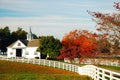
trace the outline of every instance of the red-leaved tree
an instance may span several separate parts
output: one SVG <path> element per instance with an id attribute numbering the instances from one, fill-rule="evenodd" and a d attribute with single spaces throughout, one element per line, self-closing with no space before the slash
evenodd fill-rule
<path id="1" fill-rule="evenodd" d="M 75 58 L 86 57 L 92 57 L 96 55 L 97 51 L 97 45 L 98 47 L 96 39 L 96 34 L 93 34 L 89 32 L 86 30 L 81 30 L 83 31 L 78 30 L 74 30 L 70 32 L 71 33 L 66 34 L 62 40 L 62 44 L 63 46 L 61 50 L 60 51 L 61 55 L 57 57 L 59 58 L 57 59 L 67 58 L 71 60 Z"/>
<path id="2" fill-rule="evenodd" d="M 101 32 L 101 34 L 106 35 L 108 35 L 106 37 L 109 41 L 109 42 L 113 44 L 113 47 L 111 47 L 111 53 L 115 53 L 114 52 L 116 49 L 117 48 L 119 47 L 120 41 L 120 2 L 114 2 L 114 5 L 115 9 L 119 12 L 107 13 L 96 12 L 88 11 L 88 12 L 92 17 L 93 15 L 93 20 L 97 23 L 98 27 L 97 25 L 97 30 Z"/>

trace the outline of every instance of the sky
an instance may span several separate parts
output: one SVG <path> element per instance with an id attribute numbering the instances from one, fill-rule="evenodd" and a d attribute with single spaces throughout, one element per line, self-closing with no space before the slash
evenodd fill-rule
<path id="1" fill-rule="evenodd" d="M 38 36 L 53 36 L 61 40 L 65 34 L 66 34 L 73 30 L 77 29 L 84 30 L 88 30 L 93 32 L 97 32 L 95 26 L 96 26 L 95 22 L 90 19 L 92 18 L 87 12 L 87 10 L 91 11 L 107 13 L 114 12 L 113 3 L 116 2 L 120 1 L 118 0 L 0 0 L 0 28 L 4 28 L 5 26 L 9 26 L 10 30 L 13 31 L 17 30 L 18 26 L 19 27 L 28 32 L 30 27 L 31 27 L 32 32 Z"/>

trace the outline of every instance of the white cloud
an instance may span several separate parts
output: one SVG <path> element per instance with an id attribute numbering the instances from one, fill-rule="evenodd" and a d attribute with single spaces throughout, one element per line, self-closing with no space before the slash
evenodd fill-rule
<path id="1" fill-rule="evenodd" d="M 66 25 L 79 24 L 82 20 L 82 22 L 85 21 L 85 22 L 89 20 L 90 19 L 84 18 L 74 18 L 60 17 L 52 16 L 54 17 L 50 16 L 52 17 L 1 17 L 0 19 L 1 25 L 9 25 L 14 26 L 18 25 L 23 26 L 31 26 L 29 25 L 34 26 L 55 26 L 59 25 L 63 26 L 64 25 L 65 26 Z"/>
<path id="2" fill-rule="evenodd" d="M 112 8 L 113 2 L 113 0 L 105 0 L 107 1 L 102 0 L 98 1 L 99 0 L 91 0 L 93 1 L 87 0 L 59 0 L 61 1 L 55 0 L 17 0 L 0 0 L 0 9 L 2 9 L 5 14 L 7 11 L 4 11 L 4 9 L 8 9 L 8 13 L 7 14 L 0 17 L 0 27 L 5 26 L 10 26 L 10 29 L 14 30 L 17 28 L 15 27 L 20 27 L 26 30 L 28 30 L 29 26 L 31 26 L 34 33 L 38 34 L 39 35 L 54 35 L 57 37 L 62 38 L 66 32 L 67 33 L 74 29 L 86 29 L 91 31 L 95 31 L 95 22 L 92 21 L 89 14 L 87 14 L 86 10 L 96 11 L 103 12 L 113 12 L 114 9 Z M 10 12 L 12 15 L 13 16 L 16 15 L 18 16 L 16 17 L 3 17 L 5 16 L 11 16 L 9 14 L 9 10 L 14 12 Z M 16 13 L 14 13 L 15 10 Z"/>
<path id="3" fill-rule="evenodd" d="M 92 30 L 94 31 L 95 29 L 93 24 L 91 24 L 91 20 L 86 18 L 72 18 L 68 17 L 56 16 L 52 16 L 48 17 L 25 17 L 27 18 L 21 17 L 1 17 L 0 20 L 1 23 L 0 26 L 8 26 L 11 28 L 9 29 L 16 30 L 18 26 L 19 27 L 20 27 L 28 31 L 30 29 L 27 29 L 31 26 L 34 33 L 38 35 L 53 35 L 58 38 L 61 39 L 62 39 L 62 38 L 65 34 L 66 33 L 70 32 L 71 30 L 78 29 L 87 29 Z"/>

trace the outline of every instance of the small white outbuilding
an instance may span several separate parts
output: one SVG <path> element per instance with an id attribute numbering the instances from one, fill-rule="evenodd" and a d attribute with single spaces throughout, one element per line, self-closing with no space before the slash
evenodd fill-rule
<path id="1" fill-rule="evenodd" d="M 30 28 L 30 31 L 27 36 L 27 40 L 18 40 L 13 43 L 7 47 L 7 57 L 10 58 L 14 57 L 14 58 L 18 57 L 27 58 L 42 58 L 40 56 L 40 52 L 37 52 L 37 48 L 39 47 L 39 39 L 33 39 L 32 33 Z"/>

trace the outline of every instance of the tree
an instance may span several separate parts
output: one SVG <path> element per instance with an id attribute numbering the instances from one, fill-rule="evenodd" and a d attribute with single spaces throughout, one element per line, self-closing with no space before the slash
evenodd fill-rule
<path id="1" fill-rule="evenodd" d="M 94 12 L 88 11 L 88 12 L 92 17 L 93 15 L 93 20 L 97 23 L 98 27 L 97 25 L 97 30 L 101 32 L 101 34 L 106 35 L 108 35 L 106 37 L 109 41 L 109 42 L 113 44 L 113 46 L 117 46 L 116 47 L 112 47 L 112 51 L 113 50 L 113 48 L 115 52 L 116 49 L 115 48 L 118 48 L 120 43 L 120 3 L 119 2 L 115 2 L 114 5 L 114 6 L 119 13 L 114 13 L 116 12 L 112 13 L 108 13 Z M 111 50 L 111 54 L 112 52 Z"/>
<path id="2" fill-rule="evenodd" d="M 47 55 L 47 57 L 52 58 L 56 58 L 59 54 L 59 49 L 60 51 L 62 44 L 61 46 L 61 42 L 57 39 L 56 39 L 52 36 L 42 36 L 40 39 L 40 44 L 38 50 L 38 52 L 39 50 L 42 55 Z"/>
<path id="3" fill-rule="evenodd" d="M 27 32 L 21 28 L 19 28 L 15 31 L 11 32 L 10 39 L 9 37 L 10 44 L 14 42 L 19 39 L 24 40 L 27 38 Z"/>
<path id="4" fill-rule="evenodd" d="M 16 39 L 22 39 L 23 40 L 27 38 L 27 32 L 21 28 L 16 29 L 18 30 L 12 32 L 12 34 L 15 38 L 16 36 Z"/>
<path id="5" fill-rule="evenodd" d="M 10 43 L 9 39 L 10 37 L 10 31 L 8 26 L 5 27 L 0 29 L 0 49 L 2 52 L 6 52 L 7 49 L 6 48 Z"/>
<path id="6" fill-rule="evenodd" d="M 98 45 L 99 53 L 110 53 L 111 45 L 111 44 L 106 38 L 102 38 L 98 40 Z"/>
<path id="7" fill-rule="evenodd" d="M 96 37 L 95 39 L 96 34 L 93 34 L 85 30 L 79 31 L 81 30 L 74 30 L 70 32 L 71 33 L 66 34 L 62 40 L 62 44 L 63 46 L 60 52 L 61 52 L 61 54 L 58 58 L 58 59 L 67 58 L 71 60 L 75 58 L 86 57 L 92 57 L 96 55 L 97 51 L 97 42 Z"/>
<path id="8" fill-rule="evenodd" d="M 21 28 L 19 28 L 15 31 L 11 32 L 10 31 L 8 26 L 7 26 L 3 28 L 0 28 L 0 49 L 2 52 L 6 52 L 7 49 L 6 48 L 7 46 L 14 42 L 18 39 L 20 39 L 25 40 L 27 37 L 27 32 Z M 37 38 L 38 37 L 34 34 L 33 33 L 33 38 Z"/>

